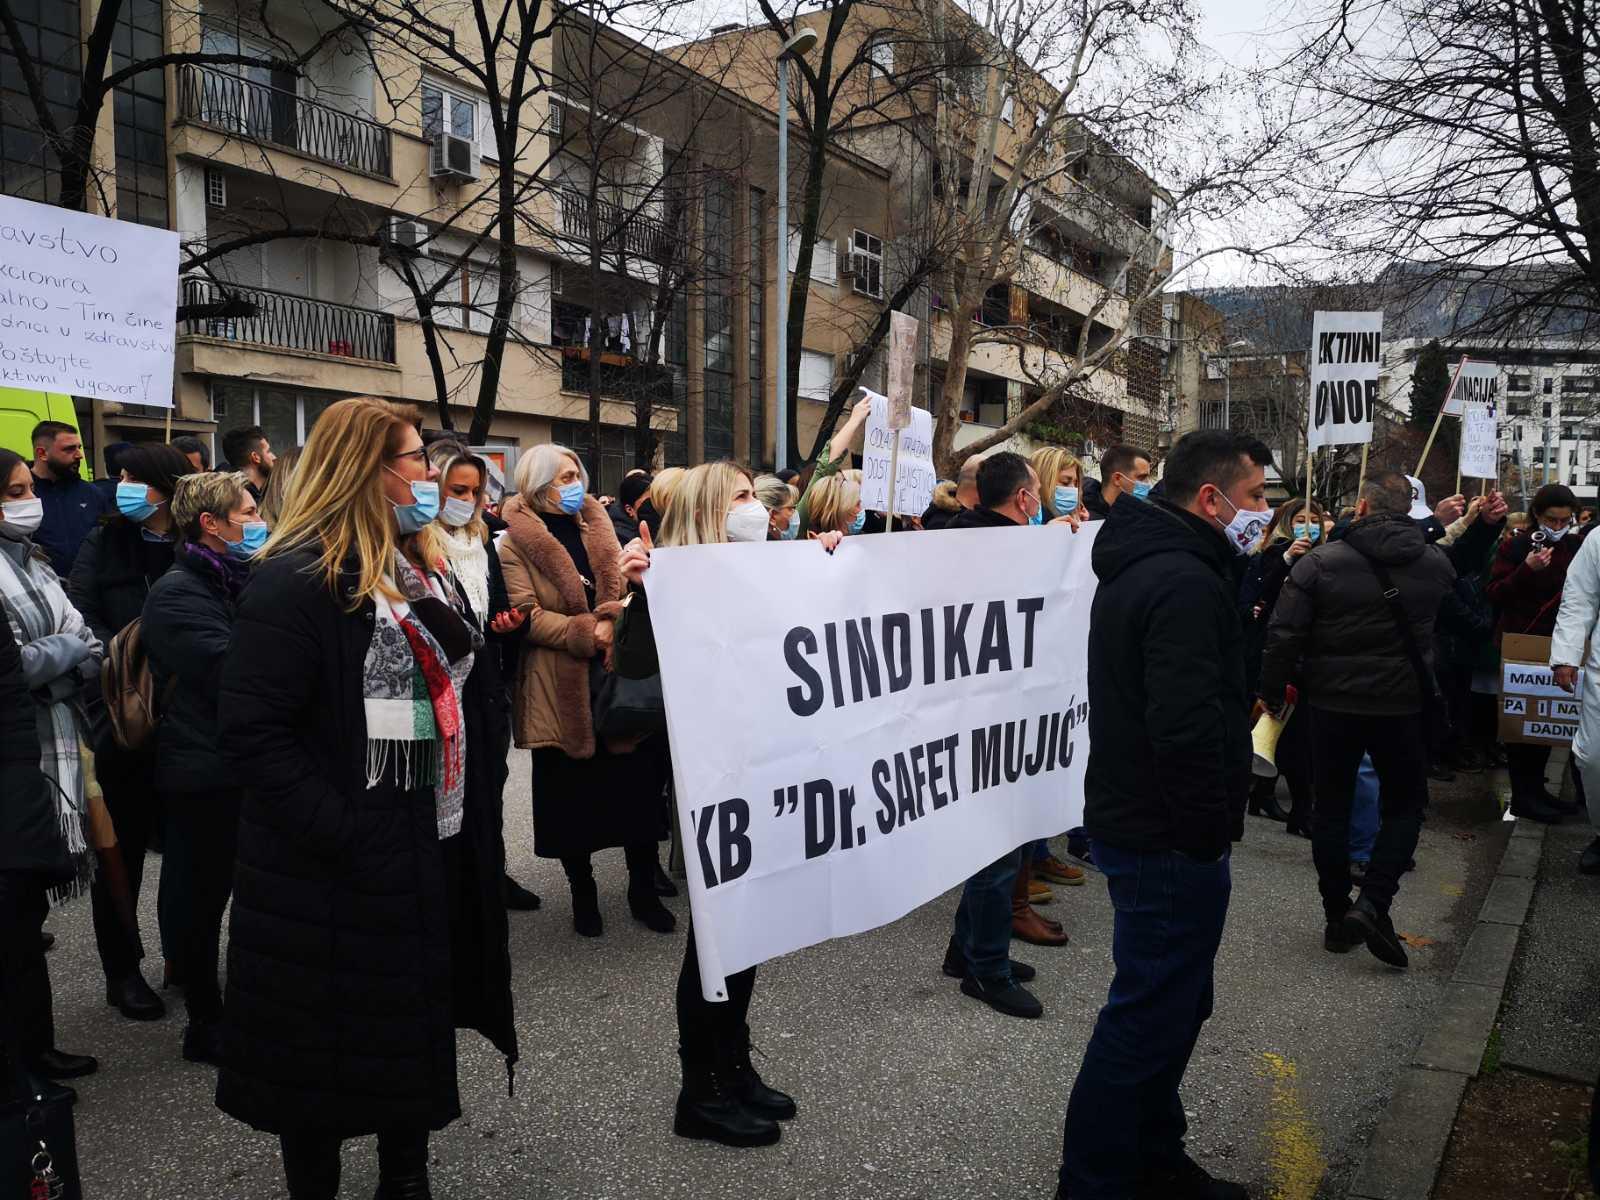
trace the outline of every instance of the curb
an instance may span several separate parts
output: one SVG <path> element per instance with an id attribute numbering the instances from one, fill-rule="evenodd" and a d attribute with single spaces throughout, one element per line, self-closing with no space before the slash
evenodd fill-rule
<path id="1" fill-rule="evenodd" d="M 1537 876 L 1546 830 L 1535 822 L 1517 821 L 1467 944 L 1442 995 L 1435 1026 L 1424 1036 L 1408 1066 L 1401 1072 L 1359 1166 L 1347 1200 L 1430 1200 L 1467 1083 L 1478 1073 L 1499 1009 Z"/>

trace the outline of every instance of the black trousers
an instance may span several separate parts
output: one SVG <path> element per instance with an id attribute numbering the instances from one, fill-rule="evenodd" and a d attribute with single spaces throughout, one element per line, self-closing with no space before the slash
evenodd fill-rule
<path id="1" fill-rule="evenodd" d="M 312 1131 L 279 1135 L 286 1179 L 291 1200 L 335 1200 L 339 1191 L 342 1139 Z M 428 1131 L 402 1130 L 382 1130 L 378 1135 L 378 1153 L 381 1181 L 422 1174 L 427 1166 Z"/>
<path id="2" fill-rule="evenodd" d="M 1311 714 L 1304 705 L 1297 705 L 1280 738 L 1276 753 L 1276 762 L 1289 790 L 1291 801 L 1288 820 L 1291 826 L 1304 829 L 1310 829 L 1314 807 L 1311 720 Z"/>
<path id="3" fill-rule="evenodd" d="M 629 876 L 629 892 L 637 890 L 654 896 L 654 872 L 658 864 L 658 843 L 654 840 L 628 843 L 623 847 Z M 562 856 L 560 860 L 570 883 L 579 884 L 593 879 L 592 855 L 579 855 Z"/>
<path id="4" fill-rule="evenodd" d="M 48 909 L 45 884 L 39 878 L 20 872 L 0 871 L 0 1045 L 14 1064 L 26 1065 L 54 1046 L 53 1009 L 48 969 L 41 943 L 41 931 Z"/>
<path id="5" fill-rule="evenodd" d="M 96 770 L 109 814 L 116 831 L 119 850 L 125 867 L 136 912 L 141 887 L 146 853 L 158 816 L 158 797 L 154 783 L 155 763 L 153 751 L 130 752 L 111 746 L 96 754 Z M 137 927 L 131 929 L 118 911 L 103 877 L 97 877 L 92 889 L 92 916 L 97 947 L 108 983 L 137 970 L 145 951 Z"/>
<path id="6" fill-rule="evenodd" d="M 712 1066 L 722 1057 L 741 1049 L 748 1034 L 747 1020 L 757 970 L 753 966 L 726 978 L 725 987 L 728 994 L 726 1002 L 707 1002 L 702 992 L 693 924 L 691 919 L 677 986 L 676 1003 L 681 1055 L 687 1068 Z"/>
<path id="7" fill-rule="evenodd" d="M 1399 715 L 1352 714 L 1313 708 L 1311 726 L 1315 780 L 1313 852 L 1325 914 L 1329 922 L 1340 920 L 1350 905 L 1349 822 L 1357 775 L 1363 754 L 1370 754 L 1379 782 L 1380 827 L 1361 893 L 1381 912 L 1387 912 L 1398 890 L 1399 880 L 1416 849 L 1427 796 L 1428 751 L 1425 726 L 1421 714 Z"/>
<path id="8" fill-rule="evenodd" d="M 241 796 L 235 791 L 200 792 L 169 795 L 165 808 L 165 851 L 162 876 L 163 893 L 172 929 L 174 958 L 184 984 L 186 1003 L 191 1021 L 212 1022 L 221 1016 L 222 998 L 218 983 L 219 948 L 223 918 L 233 885 Z"/>
<path id="9" fill-rule="evenodd" d="M 1540 799 L 1546 792 L 1546 773 L 1551 747 L 1531 744 L 1507 743 L 1505 749 L 1513 799 Z"/>

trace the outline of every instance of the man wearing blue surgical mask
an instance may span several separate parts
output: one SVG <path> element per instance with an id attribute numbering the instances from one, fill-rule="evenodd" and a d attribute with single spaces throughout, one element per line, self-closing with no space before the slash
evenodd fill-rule
<path id="1" fill-rule="evenodd" d="M 1083 500 L 1093 519 L 1103 519 L 1118 499 L 1124 496 L 1131 496 L 1142 501 L 1148 498 L 1152 486 L 1150 477 L 1153 472 L 1149 453 L 1130 445 L 1118 444 L 1107 449 L 1100 458 L 1100 496 L 1084 495 Z"/>

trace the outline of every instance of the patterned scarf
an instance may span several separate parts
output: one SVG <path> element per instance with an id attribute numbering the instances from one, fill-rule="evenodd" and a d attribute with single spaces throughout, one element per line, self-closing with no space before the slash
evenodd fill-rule
<path id="1" fill-rule="evenodd" d="M 184 542 L 177 545 L 176 556 L 181 560 L 186 560 L 217 580 L 229 600 L 236 603 L 249 577 L 249 568 L 245 562 L 218 554 L 200 542 Z"/>
<path id="2" fill-rule="evenodd" d="M 475 656 L 469 652 L 452 665 L 437 640 L 412 610 L 411 603 L 431 597 L 447 603 L 456 590 L 432 574 L 425 576 L 397 552 L 391 576 L 384 581 L 404 598 L 393 602 L 380 592 L 374 595 L 377 621 L 365 660 L 363 693 L 367 732 L 367 785 L 369 789 L 390 777 L 404 790 L 433 786 L 440 840 L 460 832 L 463 816 L 466 742 L 461 693 Z"/>
<path id="3" fill-rule="evenodd" d="M 86 892 L 93 879 L 96 857 L 86 844 L 84 815 L 86 811 L 85 776 L 79 750 L 83 724 L 74 700 L 42 701 L 35 694 L 33 702 L 41 751 L 41 770 L 55 787 L 61 834 L 77 871 L 75 878 L 50 889 L 51 902 L 58 904 Z M 104 650 L 76 609 L 72 606 L 48 562 L 25 540 L 0 534 L 0 605 L 20 646 L 52 634 L 69 634 L 95 647 L 97 659 Z"/>

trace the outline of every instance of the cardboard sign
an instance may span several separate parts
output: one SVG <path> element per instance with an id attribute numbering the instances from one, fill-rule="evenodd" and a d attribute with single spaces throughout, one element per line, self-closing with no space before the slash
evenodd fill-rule
<path id="1" fill-rule="evenodd" d="M 1581 674 L 1575 693 L 1569 693 L 1556 684 L 1548 664 L 1551 638 L 1508 634 L 1503 638 L 1498 727 L 1500 740 L 1506 742 L 1558 746 L 1569 746 L 1576 735 L 1581 711 Z"/>

